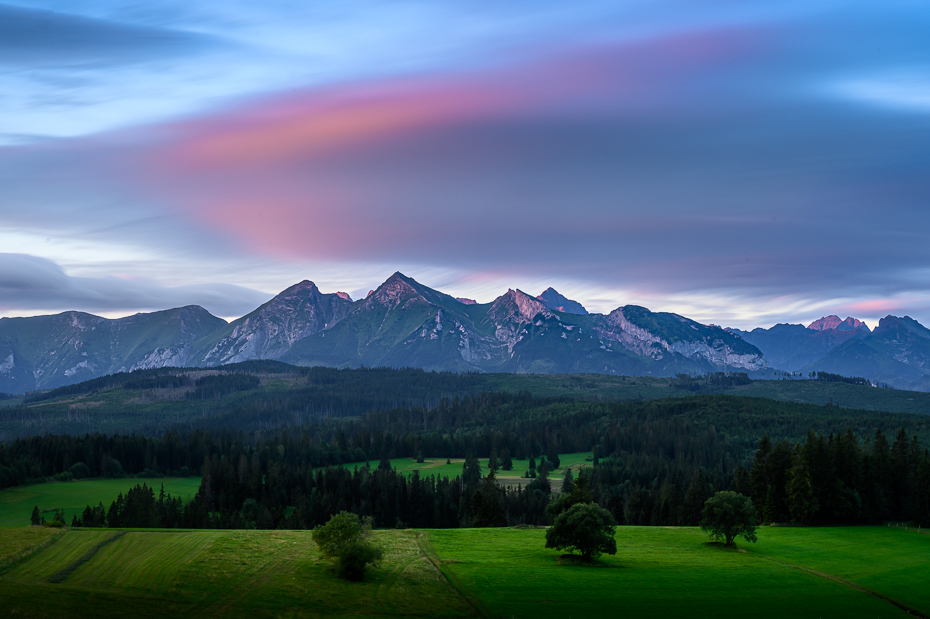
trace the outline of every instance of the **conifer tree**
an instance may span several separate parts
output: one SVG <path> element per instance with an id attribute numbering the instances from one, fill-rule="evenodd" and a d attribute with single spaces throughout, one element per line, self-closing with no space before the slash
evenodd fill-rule
<path id="1" fill-rule="evenodd" d="M 492 472 L 496 472 L 500 468 L 500 464 L 498 459 L 496 450 L 492 449 L 489 459 L 488 464 L 488 469 Z"/>
<path id="2" fill-rule="evenodd" d="M 510 454 L 510 450 L 506 447 L 501 452 L 501 470 L 509 471 L 513 469 L 513 462 Z"/>
<path id="3" fill-rule="evenodd" d="M 570 468 L 565 469 L 565 470 L 563 481 L 561 488 L 561 493 L 570 493 L 574 488 L 574 477 Z"/>

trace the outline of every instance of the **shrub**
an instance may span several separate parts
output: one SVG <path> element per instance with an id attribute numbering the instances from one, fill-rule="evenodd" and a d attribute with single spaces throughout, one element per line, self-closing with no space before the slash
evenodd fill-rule
<path id="1" fill-rule="evenodd" d="M 337 559 L 337 573 L 340 577 L 348 580 L 357 581 L 363 580 L 366 569 L 377 564 L 383 558 L 383 550 L 375 546 L 366 540 L 360 539 L 349 543 L 342 548 Z"/>
<path id="2" fill-rule="evenodd" d="M 357 515 L 347 512 L 342 512 L 331 517 L 328 522 L 315 528 L 312 533 L 312 537 L 324 557 L 334 562 L 339 577 L 357 581 L 363 580 L 366 568 L 377 565 L 383 555 L 383 550 L 370 541 L 371 518 L 360 520 Z"/>

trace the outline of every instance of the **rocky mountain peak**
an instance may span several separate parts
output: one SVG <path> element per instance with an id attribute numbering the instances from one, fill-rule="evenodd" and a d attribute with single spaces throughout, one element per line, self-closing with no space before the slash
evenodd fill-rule
<path id="1" fill-rule="evenodd" d="M 507 293 L 495 300 L 488 312 L 488 316 L 497 323 L 509 320 L 515 320 L 519 322 L 529 322 L 537 315 L 541 313 L 547 317 L 552 315 L 548 308 L 540 301 L 519 290 L 509 289 Z"/>
<path id="2" fill-rule="evenodd" d="M 837 324 L 836 330 L 845 331 L 857 329 L 868 331 L 871 331 L 866 324 L 860 320 L 850 317 L 848 317 L 838 325 Z"/>
<path id="3" fill-rule="evenodd" d="M 477 304 L 477 301 L 473 299 L 456 297 L 455 299 L 461 303 L 465 305 L 473 305 Z"/>
<path id="4" fill-rule="evenodd" d="M 587 315 L 587 310 L 579 303 L 565 297 L 559 293 L 554 288 L 550 287 L 535 298 L 540 301 L 550 309 L 561 312 L 574 314 Z"/>
<path id="5" fill-rule="evenodd" d="M 398 271 L 393 274 L 373 292 L 368 295 L 367 300 L 370 302 L 374 302 L 393 307 L 407 301 L 412 298 L 419 298 L 427 302 L 428 300 L 421 290 L 421 286 L 414 280 L 407 277 Z"/>
<path id="6" fill-rule="evenodd" d="M 277 295 L 276 298 L 292 298 L 296 296 L 305 296 L 309 294 L 319 294 L 319 290 L 314 282 L 308 280 L 304 280 L 286 289 Z"/>
<path id="7" fill-rule="evenodd" d="M 859 329 L 869 331 L 868 327 L 860 320 L 850 317 L 842 320 L 836 315 L 830 315 L 817 320 L 812 323 L 806 328 L 817 331 L 825 331 L 832 330 L 845 331 Z"/>
<path id="8" fill-rule="evenodd" d="M 817 320 L 811 323 L 807 328 L 809 329 L 818 331 L 831 330 L 835 329 L 842 321 L 837 315 L 830 315 Z"/>

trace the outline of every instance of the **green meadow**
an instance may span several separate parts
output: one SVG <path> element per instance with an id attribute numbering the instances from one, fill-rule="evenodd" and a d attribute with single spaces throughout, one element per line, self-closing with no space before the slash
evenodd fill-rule
<path id="1" fill-rule="evenodd" d="M 320 559 L 307 531 L 200 531 L 196 532 L 128 531 L 86 559 L 87 551 L 121 532 L 109 530 L 71 530 L 48 547 L 0 575 L 0 594 L 6 615 L 30 617 L 157 617 L 171 615 L 207 617 L 313 617 L 336 616 L 401 617 L 426 616 L 451 619 L 474 616 L 471 606 L 453 590 L 420 549 L 417 531 L 382 531 L 376 537 L 386 551 L 384 563 L 365 583 L 350 583 L 337 579 Z M 49 580 L 82 557 L 86 558 L 58 584 Z M 3 530 L 0 539 L 13 531 Z"/>
<path id="2" fill-rule="evenodd" d="M 133 486 L 144 483 L 154 488 L 157 495 L 163 483 L 167 494 L 180 497 L 185 501 L 197 494 L 200 483 L 200 477 L 186 478 L 139 478 L 97 479 L 63 482 L 56 482 L 14 487 L 0 491 L 0 528 L 13 527 L 21 527 L 29 524 L 32 511 L 36 505 L 48 520 L 55 509 L 64 509 L 67 524 L 75 513 L 80 515 L 87 505 L 95 506 L 102 502 L 107 509 L 120 493 L 124 494 Z"/>
<path id="3" fill-rule="evenodd" d="M 446 458 L 424 458 L 424 463 L 417 463 L 415 458 L 396 458 L 390 460 L 391 466 L 399 472 L 412 475 L 414 471 L 419 471 L 421 477 L 433 475 L 452 478 L 461 475 L 463 471 L 464 459 L 460 458 L 449 459 L 449 465 Z M 558 470 L 550 471 L 549 477 L 554 480 L 560 480 L 564 478 L 564 471 L 568 468 L 572 469 L 575 476 L 582 467 L 591 465 L 592 451 L 567 454 L 559 454 L 560 466 Z M 523 475 L 529 470 L 529 460 L 520 460 L 513 458 L 513 469 L 509 471 L 499 470 L 496 475 L 499 482 L 504 485 L 530 482 L 530 479 L 522 479 Z M 377 461 L 344 464 L 340 466 L 350 469 L 367 465 L 374 467 L 378 465 Z M 486 475 L 488 468 L 488 459 L 479 459 L 482 472 Z M 536 459 L 537 466 L 541 460 Z"/>
<path id="4" fill-rule="evenodd" d="M 386 550 L 385 560 L 362 584 L 337 580 L 305 531 L 148 531 L 12 529 L 0 530 L 0 594 L 6 615 L 29 617 L 193 616 L 306 617 L 470 617 L 592 619 L 603 617 L 912 617 L 893 602 L 926 616 L 930 610 L 930 537 L 911 531 L 873 527 L 843 528 L 762 528 L 757 545 L 741 544 L 738 552 L 707 544 L 707 537 L 695 528 L 618 527 L 618 555 L 602 557 L 594 566 L 579 565 L 544 547 L 544 529 L 380 530 L 373 535 Z"/>
<path id="5" fill-rule="evenodd" d="M 618 527 L 617 534 L 618 555 L 602 557 L 597 567 L 577 565 L 544 548 L 544 530 L 478 529 L 431 531 L 428 537 L 445 570 L 486 609 L 488 616 L 517 618 L 632 617 L 904 617 L 909 615 L 890 603 L 853 587 L 852 582 L 866 588 L 878 586 L 880 593 L 926 615 L 930 609 L 930 536 L 877 528 L 815 529 L 767 528 L 760 530 L 758 546 L 742 543 L 738 552 L 707 544 L 707 537 L 696 528 Z M 845 540 L 838 552 L 827 559 L 835 539 Z M 880 586 L 901 577 L 901 588 Z M 812 544 L 824 551 L 804 557 Z M 837 572 L 851 585 L 829 578 Z M 798 561 L 790 564 L 780 559 L 786 556 Z M 861 565 L 861 571 L 844 565 Z"/>

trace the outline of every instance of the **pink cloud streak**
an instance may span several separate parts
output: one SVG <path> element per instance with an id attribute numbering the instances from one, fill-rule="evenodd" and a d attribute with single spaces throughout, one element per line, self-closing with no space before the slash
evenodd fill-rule
<path id="1" fill-rule="evenodd" d="M 217 116 L 198 120 L 177 127 L 183 136 L 162 162 L 172 169 L 220 169 L 281 164 L 292 159 L 326 155 L 406 133 L 489 118 L 565 112 L 564 106 L 605 104 L 613 113 L 647 99 L 655 105 L 655 97 L 665 95 L 672 82 L 686 74 L 740 58 L 759 43 L 746 31 L 731 30 L 680 34 L 631 44 L 615 44 L 549 57 L 531 63 L 477 74 L 407 77 L 331 87 L 281 95 Z"/>

